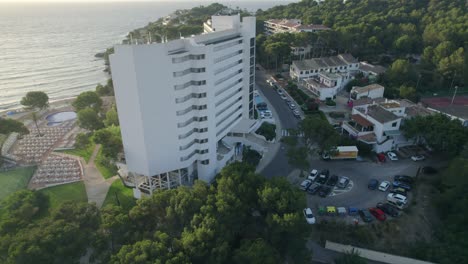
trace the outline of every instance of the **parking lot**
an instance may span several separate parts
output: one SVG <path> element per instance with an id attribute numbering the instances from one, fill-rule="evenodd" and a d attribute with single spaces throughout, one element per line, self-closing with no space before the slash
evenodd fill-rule
<path id="1" fill-rule="evenodd" d="M 386 198 L 391 189 L 391 187 L 385 192 L 377 190 L 369 190 L 367 186 L 370 179 L 376 179 L 380 182 L 385 181 L 393 182 L 394 175 L 404 175 L 415 176 L 420 166 L 424 166 L 430 164 L 430 160 L 419 162 L 415 162 L 408 159 L 395 161 L 388 161 L 384 163 L 380 163 L 369 161 L 328 161 L 316 160 L 312 162 L 312 169 L 317 169 L 320 171 L 324 169 L 329 169 L 330 175 L 347 176 L 350 180 L 350 184 L 344 189 L 335 188 L 327 197 L 323 198 L 317 195 L 307 194 L 307 201 L 308 205 L 315 213 L 319 207 L 330 206 L 347 208 L 352 207 L 359 209 L 374 207 L 380 202 L 386 202 Z M 294 183 L 299 185 L 304 178 L 297 177 Z M 409 202 L 411 206 L 411 192 L 408 196 Z"/>

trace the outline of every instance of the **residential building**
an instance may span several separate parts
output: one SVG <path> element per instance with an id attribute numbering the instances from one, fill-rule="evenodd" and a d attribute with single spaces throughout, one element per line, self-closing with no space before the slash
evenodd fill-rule
<path id="1" fill-rule="evenodd" d="M 354 100 L 359 99 L 365 97 L 371 98 L 372 99 L 379 98 L 383 97 L 384 93 L 384 87 L 378 84 L 369 84 L 371 85 L 362 86 L 364 87 L 353 86 L 350 92 L 350 98 Z"/>
<path id="2" fill-rule="evenodd" d="M 315 33 L 320 31 L 329 30 L 331 29 L 323 25 L 317 25 L 311 24 L 307 25 L 303 25 L 301 19 L 271 19 L 264 22 L 264 26 L 265 32 L 268 35 L 279 33 L 289 33 L 310 32 Z"/>
<path id="3" fill-rule="evenodd" d="M 342 127 L 349 135 L 367 144 L 372 145 L 374 151 L 378 153 L 392 150 L 397 148 L 396 143 L 397 140 L 401 134 L 399 130 L 402 118 L 387 110 L 381 106 L 376 104 L 367 105 L 358 107 L 354 107 L 352 111 L 351 120 L 347 122 L 343 122 Z"/>
<path id="4" fill-rule="evenodd" d="M 293 61 L 290 67 L 290 78 L 298 80 L 310 78 L 316 76 L 320 73 L 326 72 L 333 73 L 337 73 L 344 74 L 345 78 L 344 85 L 351 80 L 354 75 L 358 73 L 359 63 L 357 59 L 350 54 L 340 54 L 335 56 L 320 58 L 316 58 L 305 60 L 299 60 Z"/>
<path id="5" fill-rule="evenodd" d="M 334 99 L 339 91 L 343 89 L 343 82 L 344 76 L 340 74 L 335 73 L 323 72 L 314 77 L 304 80 L 305 84 L 304 87 L 314 94 L 319 100 L 324 101 L 328 99 Z"/>
<path id="6" fill-rule="evenodd" d="M 377 98 L 373 99 L 368 97 L 364 97 L 354 101 L 354 105 L 351 116 L 351 120 L 342 123 L 343 132 L 359 140 L 372 146 L 373 150 L 378 153 L 397 149 L 401 147 L 413 144 L 413 142 L 406 139 L 400 130 L 400 126 L 404 123 L 405 119 L 411 118 L 415 116 L 423 116 L 432 114 L 429 110 L 420 105 L 405 99 L 401 100 L 390 100 L 383 98 Z"/>
<path id="7" fill-rule="evenodd" d="M 255 74 L 255 17 L 244 17 L 236 16 L 213 16 L 211 22 L 212 32 L 187 38 L 183 38 L 163 43 L 154 43 L 142 45 L 115 45 L 115 52 L 110 58 L 118 112 L 125 154 L 126 169 L 135 186 L 133 195 L 137 198 L 151 194 L 158 189 L 168 189 L 192 183 L 194 179 L 200 179 L 210 183 L 223 167 L 234 159 L 238 150 L 235 139 L 226 140 L 228 133 L 242 134 L 251 132 L 256 121 L 252 119 L 254 108 L 253 98 Z"/>
<path id="8" fill-rule="evenodd" d="M 368 78 L 372 81 L 375 81 L 379 75 L 385 73 L 386 69 L 385 67 L 378 65 L 373 65 L 367 62 L 360 62 L 359 70 L 364 76 Z"/>

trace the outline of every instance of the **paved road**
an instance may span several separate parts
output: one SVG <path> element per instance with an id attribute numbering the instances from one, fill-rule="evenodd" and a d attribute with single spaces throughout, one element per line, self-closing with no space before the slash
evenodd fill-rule
<path id="1" fill-rule="evenodd" d="M 296 128 L 299 121 L 297 118 L 295 118 L 291 111 L 283 99 L 281 99 L 274 89 L 267 84 L 265 80 L 269 77 L 263 71 L 257 70 L 256 73 L 256 83 L 257 87 L 266 98 L 266 100 L 270 103 L 269 107 L 274 108 L 277 114 L 276 118 L 277 122 L 280 122 L 282 129 Z M 276 155 L 269 164 L 259 173 L 268 178 L 279 176 L 287 176 L 294 168 L 290 167 L 287 161 L 286 152 L 286 147 L 282 142 L 280 148 Z"/>

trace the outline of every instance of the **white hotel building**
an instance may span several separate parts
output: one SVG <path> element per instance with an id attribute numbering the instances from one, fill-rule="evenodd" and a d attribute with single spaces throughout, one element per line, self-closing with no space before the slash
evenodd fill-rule
<path id="1" fill-rule="evenodd" d="M 255 67 L 255 18 L 235 16 L 213 16 L 210 23 L 205 25 L 205 34 L 166 42 L 141 45 L 118 45 L 110 59 L 120 124 L 128 173 L 132 176 L 135 185 L 134 194 L 137 199 L 158 189 L 168 189 L 191 183 L 195 178 L 210 182 L 221 169 L 236 157 L 236 139 L 227 135 L 240 135 L 250 133 L 257 121 L 252 120 L 254 108 L 253 99 Z"/>

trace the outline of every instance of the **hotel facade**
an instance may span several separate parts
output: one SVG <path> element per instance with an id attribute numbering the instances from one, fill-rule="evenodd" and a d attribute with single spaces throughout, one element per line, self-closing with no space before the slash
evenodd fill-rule
<path id="1" fill-rule="evenodd" d="M 234 160 L 239 150 L 235 139 L 227 135 L 250 133 L 256 122 L 253 118 L 254 105 L 253 100 L 255 73 L 255 17 L 213 16 L 211 20 L 204 25 L 205 34 L 175 40 L 164 43 L 153 43 L 141 45 L 119 45 L 115 47 L 115 54 L 111 55 L 110 60 L 126 162 L 126 170 L 135 183 L 134 194 L 136 198 L 151 194 L 158 189 L 169 189 L 192 183 L 195 178 L 210 182 L 225 165 Z"/>

